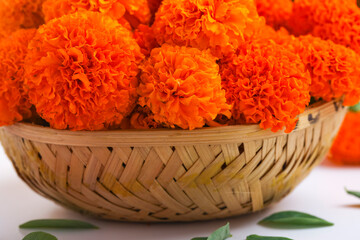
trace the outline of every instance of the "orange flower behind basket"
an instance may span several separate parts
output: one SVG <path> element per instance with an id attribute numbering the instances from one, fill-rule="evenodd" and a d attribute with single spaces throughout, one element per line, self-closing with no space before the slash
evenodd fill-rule
<path id="1" fill-rule="evenodd" d="M 29 103 L 26 91 L 23 87 L 24 79 L 24 62 L 27 52 L 27 47 L 30 40 L 34 37 L 36 30 L 34 29 L 23 29 L 15 32 L 6 38 L 0 39 L 0 118 L 0 126 L 9 125 L 27 118 L 31 117 L 31 104 Z"/>
<path id="2" fill-rule="evenodd" d="M 162 125 L 172 127 L 179 127 L 185 129 L 193 129 L 203 127 L 207 122 L 215 119 L 219 113 L 229 116 L 229 112 L 230 106 L 226 104 L 225 92 L 221 88 L 221 79 L 219 73 L 219 68 L 215 61 L 218 60 L 207 51 L 202 51 L 195 48 L 173 46 L 165 44 L 160 48 L 153 49 L 149 58 L 141 67 L 141 82 L 138 89 L 139 96 L 139 104 L 144 107 L 148 107 L 154 115 L 154 120 Z"/>
<path id="3" fill-rule="evenodd" d="M 264 23 L 263 19 L 259 17 L 253 0 L 176 0 L 164 0 L 161 5 L 156 15 L 153 26 L 156 37 L 159 44 L 167 43 L 177 45 L 194 47 L 203 50 L 210 48 L 215 56 L 220 58 L 224 55 L 231 53 L 246 39 L 252 38 L 257 31 L 259 26 Z"/>
<path id="4" fill-rule="evenodd" d="M 97 130 L 118 125 L 134 108 L 137 97 L 136 90 L 137 84 L 138 64 L 143 58 L 139 47 L 133 38 L 131 32 L 126 29 L 113 19 L 102 14 L 93 12 L 80 12 L 55 19 L 39 28 L 38 32 L 29 45 L 29 50 L 26 62 L 27 85 L 30 99 L 35 106 L 40 116 L 50 123 L 53 128 L 60 129 L 83 130 Z"/>
<path id="5" fill-rule="evenodd" d="M 42 11 L 42 4 L 44 0 L 2 0 L 0 3 L 0 38 L 5 37 L 9 35 L 13 32 L 21 28 L 27 29 L 32 28 L 36 28 L 45 22 L 44 21 Z"/>
<path id="6" fill-rule="evenodd" d="M 360 112 L 355 112 L 351 111 L 347 113 L 347 114 L 343 123 L 330 151 L 329 159 L 337 163 L 344 164 L 360 164 Z"/>
<path id="7" fill-rule="evenodd" d="M 220 70 L 223 88 L 226 90 L 226 96 L 228 103 L 233 105 L 232 112 L 233 118 L 238 123 L 260 123 L 260 127 L 266 129 L 270 128 L 275 132 L 284 129 L 288 133 L 292 131 L 295 127 L 297 122 L 297 116 L 304 111 L 310 100 L 309 87 L 310 81 L 310 77 L 299 57 L 283 47 L 270 40 L 260 40 L 251 42 L 240 47 L 235 54 L 226 58 L 221 61 Z"/>
<path id="8" fill-rule="evenodd" d="M 43 7 L 43 11 L 47 22 L 52 19 L 60 17 L 67 14 L 71 14 L 76 12 L 85 10 L 89 11 L 100 12 L 109 16 L 117 20 L 121 24 L 125 26 L 126 28 L 130 28 L 129 22 L 135 28 L 140 22 L 145 24 L 149 23 L 151 16 L 150 10 L 147 4 L 147 0 L 111 0 L 107 1 L 93 0 L 85 0 L 81 1 L 75 0 L 45 0 Z"/>
<path id="9" fill-rule="evenodd" d="M 275 28 L 276 29 L 278 29 L 283 26 L 286 26 L 289 20 L 292 13 L 292 9 L 293 3 L 291 0 L 255 0 L 257 10 L 260 16 L 264 16 L 267 24 Z"/>

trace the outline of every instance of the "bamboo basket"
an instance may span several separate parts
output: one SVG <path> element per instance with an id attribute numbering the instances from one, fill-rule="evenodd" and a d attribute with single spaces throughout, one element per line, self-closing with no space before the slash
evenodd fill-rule
<path id="1" fill-rule="evenodd" d="M 207 220 L 221 218 L 258 211 L 283 198 L 317 165 L 321 162 L 330 147 L 344 117 L 346 110 L 339 101 L 321 103 L 306 110 L 302 115 L 294 132 L 287 134 L 280 132 L 276 133 L 266 130 L 262 130 L 256 125 L 249 125 L 208 128 L 190 131 L 182 130 L 127 130 L 91 132 L 76 132 L 60 130 L 24 123 L 17 124 L 0 129 L 2 143 L 18 174 L 34 191 L 66 207 L 101 218 L 125 221 L 150 222 Z"/>

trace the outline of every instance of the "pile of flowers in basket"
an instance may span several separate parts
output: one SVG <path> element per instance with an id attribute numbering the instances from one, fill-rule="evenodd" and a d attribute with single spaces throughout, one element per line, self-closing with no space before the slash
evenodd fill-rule
<path id="1" fill-rule="evenodd" d="M 238 124 L 259 124 L 261 128 L 289 132 L 295 128 L 298 116 L 309 106 L 311 99 L 328 101 L 342 97 L 346 106 L 354 105 L 360 101 L 360 57 L 360 10 L 354 1 L 345 0 L 254 0 L 92 0 L 5 0 L 0 3 L 0 125 L 9 125 L 21 121 L 37 121 L 41 119 L 55 129 L 87 130 L 168 128 L 194 129 L 209 126 L 218 126 Z"/>

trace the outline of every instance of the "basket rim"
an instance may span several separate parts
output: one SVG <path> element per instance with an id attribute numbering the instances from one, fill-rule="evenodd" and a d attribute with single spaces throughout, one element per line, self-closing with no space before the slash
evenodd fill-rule
<path id="1" fill-rule="evenodd" d="M 286 135 L 285 131 L 279 131 L 275 133 L 268 130 L 260 129 L 259 124 L 239 125 L 231 126 L 209 127 L 193 130 L 171 129 L 152 129 L 144 130 L 132 129 L 126 130 L 84 131 L 59 130 L 30 123 L 21 122 L 10 126 L 3 127 L 3 131 L 33 141 L 44 143 L 60 145 L 112 147 L 129 146 L 162 146 L 206 144 L 226 144 L 240 142 L 247 142 Z M 344 109 L 341 99 L 328 102 L 319 102 L 307 108 L 303 113 L 299 115 L 299 121 L 295 130 L 296 131 L 307 128 L 314 124 L 323 121 L 328 117 L 337 113 L 340 109 Z"/>

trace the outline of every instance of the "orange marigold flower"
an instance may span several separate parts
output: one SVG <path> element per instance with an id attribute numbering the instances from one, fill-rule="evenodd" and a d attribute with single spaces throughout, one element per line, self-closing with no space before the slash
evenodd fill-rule
<path id="1" fill-rule="evenodd" d="M 85 130 L 96 130 L 108 128 L 121 123 L 122 119 L 131 112 L 137 99 L 136 88 L 138 83 L 137 76 L 139 71 L 137 65 L 143 58 L 139 47 L 133 38 L 131 32 L 111 18 L 102 14 L 93 12 L 79 12 L 74 14 L 55 19 L 40 27 L 35 37 L 30 43 L 25 67 L 30 100 L 35 106 L 40 116 L 49 122 L 52 127 L 58 129 Z"/>
<path id="2" fill-rule="evenodd" d="M 341 45 L 336 44 L 329 40 L 323 40 L 319 38 L 308 35 L 299 38 L 300 43 L 297 51 L 302 60 L 307 67 L 311 74 L 312 81 L 310 91 L 311 96 L 329 101 L 335 98 L 345 96 L 344 101 L 344 105 L 351 106 L 359 102 L 360 98 L 360 73 L 358 64 L 360 61 L 360 57 L 352 50 Z"/>
<path id="3" fill-rule="evenodd" d="M 22 29 L 15 32 L 7 38 L 0 40 L 0 118 L 0 126 L 9 125 L 27 118 L 31 117 L 31 105 L 28 100 L 27 93 L 23 87 L 24 79 L 24 62 L 27 51 L 27 47 L 30 40 L 34 37 L 36 30 L 34 29 L 30 29 L 24 30 Z"/>
<path id="4" fill-rule="evenodd" d="M 295 128 L 297 121 L 297 116 L 304 111 L 310 100 L 309 87 L 310 81 L 310 77 L 299 57 L 283 47 L 270 40 L 261 40 L 249 42 L 240 47 L 235 54 L 226 58 L 221 61 L 220 70 L 222 78 L 222 85 L 226 92 L 227 102 L 233 105 L 232 114 L 237 123 L 260 123 L 260 127 L 266 129 L 270 128 L 275 132 L 281 130 L 285 127 L 285 131 L 289 133 Z"/>
<path id="5" fill-rule="evenodd" d="M 156 37 L 159 44 L 168 43 L 177 45 L 194 47 L 203 50 L 210 48 L 213 54 L 219 58 L 234 51 L 244 40 L 252 37 L 257 31 L 259 26 L 265 23 L 263 19 L 259 17 L 253 0 L 164 0 L 161 5 L 156 15 L 153 26 Z"/>
<path id="6" fill-rule="evenodd" d="M 295 0 L 293 8 L 293 13 L 289 25 L 291 32 L 296 35 L 312 34 L 314 36 L 327 40 L 331 40 L 335 43 L 340 44 L 353 49 L 358 53 L 360 53 L 360 10 L 354 1 L 346 0 L 348 1 L 340 0 Z"/>
<path id="7" fill-rule="evenodd" d="M 155 48 L 160 47 L 156 40 L 155 36 L 154 35 L 153 29 L 150 27 L 149 26 L 140 24 L 136 30 L 134 32 L 134 37 L 136 41 L 140 47 L 143 54 L 148 57 L 150 54 L 151 50 Z"/>
<path id="8" fill-rule="evenodd" d="M 109 16 L 117 20 L 121 24 L 125 26 L 126 28 L 130 28 L 129 22 L 135 28 L 140 22 L 145 24 L 149 23 L 151 16 L 150 10 L 147 4 L 147 0 L 110 0 L 106 1 L 96 0 L 55 0 L 45 0 L 43 7 L 43 11 L 47 22 L 55 18 L 61 17 L 61 16 L 74 13 L 81 10 L 85 10 L 89 11 L 100 12 Z"/>
<path id="9" fill-rule="evenodd" d="M 142 129 L 159 128 L 163 126 L 154 120 L 154 115 L 148 107 L 143 107 L 139 106 L 136 108 L 135 109 L 130 117 L 130 128 L 138 129 Z"/>
<path id="10" fill-rule="evenodd" d="M 217 59 L 207 51 L 202 51 L 198 49 L 165 44 L 160 48 L 153 49 L 149 58 L 141 67 L 142 72 L 140 84 L 138 88 L 139 97 L 139 105 L 148 107 L 154 115 L 154 120 L 162 125 L 187 129 L 201 128 L 209 121 L 214 120 L 218 114 L 224 114 L 229 116 L 229 112 L 230 106 L 226 104 L 225 91 L 221 89 L 221 79 L 219 73 L 219 68 L 216 62 Z"/>
<path id="11" fill-rule="evenodd" d="M 330 151 L 329 159 L 337 163 L 344 164 L 360 164 L 360 148 L 359 150 L 360 142 L 360 112 L 349 112 L 346 116 L 344 121 Z"/>
<path id="12" fill-rule="evenodd" d="M 287 23 L 290 18 L 292 11 L 293 2 L 290 0 L 255 0 L 256 5 L 258 12 L 259 16 L 264 16 L 267 24 L 275 28 L 275 29 L 279 29 L 282 26 L 286 26 Z"/>
<path id="13" fill-rule="evenodd" d="M 360 69 L 358 65 L 360 58 L 354 51 L 341 45 L 336 44 L 329 40 L 325 40 L 309 35 L 297 38 L 287 33 L 286 30 L 282 29 L 276 32 L 268 28 L 265 33 L 263 30 L 264 35 L 293 52 L 299 55 L 311 75 L 312 82 L 310 88 L 310 95 L 318 99 L 321 98 L 326 101 L 327 101 L 344 96 L 344 105 L 351 106 L 360 101 Z"/>
<path id="14" fill-rule="evenodd" d="M 33 28 L 38 28 L 44 21 L 42 11 L 42 4 L 44 0 L 2 0 L 0 3 L 0 38 L 9 35 L 13 32 L 21 28 L 26 28 L 24 29 Z"/>

